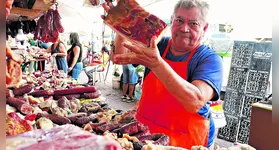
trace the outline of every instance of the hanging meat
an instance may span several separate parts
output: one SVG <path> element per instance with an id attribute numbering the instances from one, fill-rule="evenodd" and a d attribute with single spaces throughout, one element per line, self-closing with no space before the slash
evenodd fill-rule
<path id="1" fill-rule="evenodd" d="M 37 26 L 37 23 L 33 20 L 29 21 L 31 20 L 27 20 L 25 21 L 11 21 L 13 22 L 7 21 L 6 24 L 6 36 L 10 35 L 13 38 L 15 38 L 18 33 L 18 29 L 21 28 L 22 28 L 24 34 L 33 33 L 34 33 Z"/>
<path id="2" fill-rule="evenodd" d="M 55 42 L 58 40 L 59 34 L 64 32 L 64 29 L 61 23 L 61 17 L 58 11 L 57 6 L 56 9 L 50 9 L 42 16 L 38 19 L 37 23 L 37 27 L 35 30 L 34 39 L 37 40 L 41 40 L 44 42 Z"/>
<path id="3" fill-rule="evenodd" d="M 9 86 L 19 86 L 20 82 L 21 82 L 22 74 L 21 68 L 20 64 L 22 63 L 22 59 L 14 54 L 12 50 L 10 49 L 9 45 L 6 44 L 6 85 Z M 6 0 L 6 20 L 8 16 L 13 3 L 13 0 Z"/>
<path id="4" fill-rule="evenodd" d="M 12 0 L 6 0 L 6 20 L 9 14 L 10 14 L 10 10 L 14 1 Z"/>

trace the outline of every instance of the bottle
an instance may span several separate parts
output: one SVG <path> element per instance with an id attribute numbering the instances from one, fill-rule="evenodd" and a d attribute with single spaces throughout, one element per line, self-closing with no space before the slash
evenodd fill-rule
<path id="1" fill-rule="evenodd" d="M 142 84 L 141 83 L 143 81 L 140 81 L 140 83 L 136 85 L 135 88 L 135 96 L 136 100 L 140 100 L 142 93 Z"/>

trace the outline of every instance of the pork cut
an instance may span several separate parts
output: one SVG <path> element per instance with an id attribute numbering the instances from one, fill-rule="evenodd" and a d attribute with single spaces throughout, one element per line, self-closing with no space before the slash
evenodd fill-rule
<path id="1" fill-rule="evenodd" d="M 120 150 L 122 149 L 119 143 L 113 139 L 103 136 L 98 135 L 85 131 L 78 127 L 70 124 L 59 126 L 53 128 L 49 130 L 44 130 L 40 129 L 27 132 L 15 136 L 11 136 L 6 138 L 6 150 L 12 149 L 17 150 L 33 150 L 37 149 L 37 150 L 41 149 L 46 150 Z"/>
<path id="2" fill-rule="evenodd" d="M 156 42 L 160 41 L 160 40 L 164 34 L 167 28 L 167 24 L 156 16 L 148 12 L 135 1 L 137 0 L 119 0 L 119 1 L 116 6 L 109 9 L 107 13 L 108 13 L 104 20 L 107 25 L 120 35 L 124 37 L 128 40 L 133 43 L 137 43 L 143 46 L 144 47 L 149 47 L 150 45 L 151 39 L 153 36 L 157 36 L 157 40 Z M 104 3 L 103 6 L 105 5 Z"/>

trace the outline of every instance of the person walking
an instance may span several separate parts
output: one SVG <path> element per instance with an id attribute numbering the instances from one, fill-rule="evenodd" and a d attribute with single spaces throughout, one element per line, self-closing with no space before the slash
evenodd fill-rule
<path id="1" fill-rule="evenodd" d="M 62 41 L 61 41 L 59 37 L 56 42 L 52 44 L 49 48 L 46 49 L 46 52 L 51 54 L 52 57 L 55 57 L 57 68 L 59 70 L 63 70 L 66 74 L 67 72 L 67 68 L 68 70 L 66 58 L 67 54 L 66 47 Z"/>
<path id="2" fill-rule="evenodd" d="M 121 97 L 123 102 L 127 102 L 128 103 L 136 101 L 133 95 L 136 83 L 138 82 L 138 77 L 136 69 L 132 64 L 122 65 L 123 69 L 123 84 L 122 97 Z M 127 94 L 128 91 L 128 96 Z"/>

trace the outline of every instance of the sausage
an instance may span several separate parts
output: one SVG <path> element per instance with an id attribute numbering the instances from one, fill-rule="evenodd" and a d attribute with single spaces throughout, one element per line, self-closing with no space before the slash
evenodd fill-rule
<path id="1" fill-rule="evenodd" d="M 156 134 L 151 136 L 154 136 L 154 141 L 156 141 L 152 144 L 159 145 L 168 146 L 170 141 L 169 137 L 167 135 L 161 134 Z"/>
<path id="2" fill-rule="evenodd" d="M 92 99 L 97 98 L 101 96 L 101 93 L 98 89 L 98 91 L 90 93 L 85 93 L 81 96 L 84 98 L 88 99 Z"/>
<path id="3" fill-rule="evenodd" d="M 35 91 L 28 94 L 34 97 L 48 97 L 53 95 L 53 91 L 51 90 L 39 90 Z"/>
<path id="4" fill-rule="evenodd" d="M 21 86 L 17 88 L 14 89 L 13 92 L 15 96 L 21 96 L 25 94 L 26 93 L 27 93 L 31 92 L 33 88 L 31 84 L 26 84 L 28 85 Z"/>
<path id="5" fill-rule="evenodd" d="M 64 96 L 69 100 L 73 99 L 74 98 L 79 99 L 81 97 L 80 94 L 71 94 L 67 95 L 57 95 L 56 94 L 55 99 L 57 99 L 57 100 L 63 97 Z"/>
<path id="6" fill-rule="evenodd" d="M 133 122 L 132 122 L 128 124 L 122 126 L 119 131 L 120 134 L 126 134 L 130 135 L 140 132 L 138 131 L 142 131 L 143 127 L 143 124 L 137 121 Z"/>
<path id="7" fill-rule="evenodd" d="M 90 87 L 79 87 L 68 89 L 58 90 L 54 90 L 54 95 L 56 96 L 63 95 L 78 94 L 88 93 L 92 92 L 96 92 L 96 87 L 92 86 Z"/>
<path id="8" fill-rule="evenodd" d="M 6 98 L 9 97 L 14 97 L 14 94 L 12 90 L 8 89 L 6 89 Z"/>
<path id="9" fill-rule="evenodd" d="M 23 95 L 25 96 L 16 96 L 15 98 L 19 99 L 23 101 L 28 102 L 28 99 L 27 95 Z"/>
<path id="10" fill-rule="evenodd" d="M 10 97 L 6 99 L 6 103 L 16 108 L 17 110 L 23 114 L 27 115 L 32 113 L 33 111 L 33 107 L 24 101 L 17 98 L 11 97 Z"/>
<path id="11" fill-rule="evenodd" d="M 120 124 L 118 123 L 109 122 L 111 123 L 101 125 L 96 127 L 96 131 L 99 133 L 104 133 L 106 131 L 111 131 L 115 129 L 120 127 Z"/>
<path id="12" fill-rule="evenodd" d="M 69 105 L 69 103 L 68 99 L 64 96 L 58 100 L 58 106 L 64 109 L 68 109 L 69 107 L 68 103 Z"/>
<path id="13" fill-rule="evenodd" d="M 138 138 L 138 139 L 144 136 L 150 135 L 150 131 L 148 130 L 144 130 L 146 131 L 141 131 L 135 134 L 134 134 L 130 136 L 134 136 Z"/>
<path id="14" fill-rule="evenodd" d="M 51 120 L 52 122 L 58 124 L 58 125 L 69 124 L 71 123 L 71 120 L 65 117 L 60 116 L 53 114 L 39 113 L 38 112 L 36 119 L 37 120 L 42 117 L 44 117 Z"/>
<path id="15" fill-rule="evenodd" d="M 90 123 L 91 128 L 95 130 L 96 130 L 97 127 L 108 123 L 104 122 L 101 122 L 103 123 Z"/>
<path id="16" fill-rule="evenodd" d="M 89 117 L 69 117 L 69 118 L 73 124 L 74 124 L 78 126 L 84 126 L 82 125 L 86 124 L 90 122 L 96 122 L 99 120 L 97 118 Z"/>
<path id="17" fill-rule="evenodd" d="M 138 139 L 141 141 L 141 142 L 146 144 L 145 140 L 146 141 L 147 140 L 151 140 L 155 142 L 151 142 L 156 145 L 160 145 L 167 146 L 169 144 L 170 140 L 168 136 L 164 134 L 153 134 L 151 135 L 143 136 Z"/>

